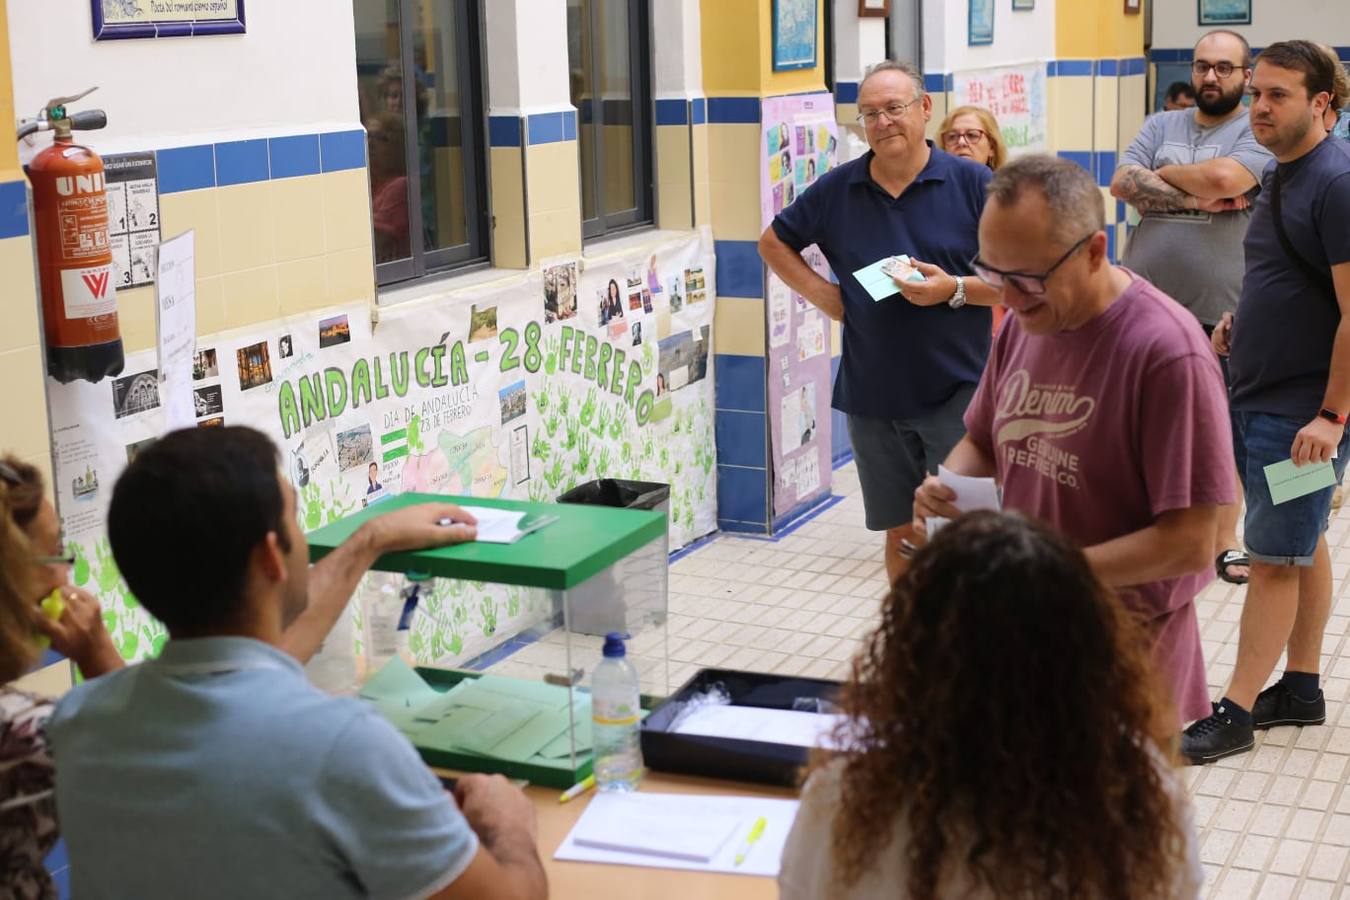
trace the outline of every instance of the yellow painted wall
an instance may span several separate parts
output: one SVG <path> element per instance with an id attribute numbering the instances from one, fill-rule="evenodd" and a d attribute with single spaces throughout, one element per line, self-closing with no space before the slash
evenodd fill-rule
<path id="1" fill-rule="evenodd" d="M 1056 4 L 1056 56 L 1061 59 L 1084 58 L 1112 58 L 1143 56 L 1144 15 L 1125 15 L 1122 0 L 1065 0 Z"/>
<path id="2" fill-rule="evenodd" d="M 816 67 L 809 69 L 801 69 L 775 73 L 772 68 L 772 36 L 773 0 L 760 0 L 760 50 L 761 96 L 770 96 L 824 89 L 824 3 L 829 0 L 817 0 Z"/>
<path id="3" fill-rule="evenodd" d="M 11 63 L 10 58 L 6 0 L 0 0 L 0 181 L 11 181 L 20 179 L 14 124 L 16 119 L 13 97 Z"/>
<path id="4" fill-rule="evenodd" d="M 709 96 L 770 96 L 824 89 L 824 0 L 817 0 L 817 64 L 814 68 L 777 72 L 772 71 L 772 30 L 773 0 L 703 0 L 700 9 L 704 92 Z"/>

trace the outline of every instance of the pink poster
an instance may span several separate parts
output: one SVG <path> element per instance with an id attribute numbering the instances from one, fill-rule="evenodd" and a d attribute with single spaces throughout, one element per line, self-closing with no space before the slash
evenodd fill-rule
<path id="1" fill-rule="evenodd" d="M 766 279 L 766 407 L 771 433 L 772 510 L 775 520 L 830 492 L 831 470 L 830 401 L 831 397 L 830 320 L 770 272 Z M 823 93 L 766 98 L 762 105 L 761 215 L 766 228 L 773 218 L 836 164 L 838 136 L 832 94 Z M 822 254 L 812 245 L 802 255 L 824 278 L 831 274 Z"/>

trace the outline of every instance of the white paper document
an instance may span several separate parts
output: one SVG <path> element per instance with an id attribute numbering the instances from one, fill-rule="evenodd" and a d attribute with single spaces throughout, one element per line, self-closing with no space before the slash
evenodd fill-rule
<path id="1" fill-rule="evenodd" d="M 778 875 L 783 848 L 797 811 L 799 801 L 748 797 L 659 794 L 638 792 L 627 794 L 596 794 L 554 855 L 557 860 L 720 872 L 771 877 Z M 766 820 L 761 836 L 747 844 L 760 816 Z M 736 866 L 736 857 L 743 852 L 743 862 Z"/>
<path id="2" fill-rule="evenodd" d="M 527 516 L 526 512 L 496 508 L 471 506 L 460 506 L 465 511 L 473 515 L 477 522 L 477 541 L 489 543 L 513 543 L 523 536 L 557 521 L 557 516 L 537 516 L 522 525 L 522 521 Z"/>
<path id="3" fill-rule="evenodd" d="M 841 715 L 727 705 L 721 706 L 710 705 L 702 707 L 677 722 L 674 732 L 678 734 L 749 740 L 803 747 L 831 747 L 833 728 L 846 718 Z"/>
<path id="4" fill-rule="evenodd" d="M 963 513 L 982 509 L 993 510 L 1001 510 L 1001 494 L 993 477 L 974 477 L 959 475 L 939 465 L 939 479 L 942 484 L 952 489 L 958 495 L 953 505 Z M 930 538 L 951 521 L 940 516 L 928 519 L 927 530 Z"/>
<path id="5" fill-rule="evenodd" d="M 158 335 L 159 373 L 162 384 L 160 389 L 165 409 L 165 430 L 193 427 L 197 419 L 191 377 L 196 335 L 195 301 L 195 233 L 191 230 L 160 244 L 158 251 L 156 289 L 156 320 Z"/>

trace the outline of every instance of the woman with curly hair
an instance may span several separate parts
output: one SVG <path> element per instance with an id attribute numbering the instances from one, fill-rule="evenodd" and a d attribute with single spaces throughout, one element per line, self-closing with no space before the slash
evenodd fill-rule
<path id="1" fill-rule="evenodd" d="M 53 898 L 58 894 L 42 862 L 57 840 L 52 760 L 43 731 L 53 705 L 46 700 L 16 689 L 8 683 L 23 675 L 39 658 L 38 634 L 45 634 L 55 648 L 77 663 L 84 676 L 91 678 L 123 664 L 105 628 L 97 600 L 66 584 L 69 564 L 61 545 L 60 521 L 45 495 L 39 470 L 12 457 L 0 457 L 0 897 Z M 66 610 L 53 622 L 38 611 L 41 599 L 59 589 Z"/>
<path id="2" fill-rule="evenodd" d="M 1173 730 L 1152 689 L 1143 634 L 1123 607 L 1096 581 L 1082 553 L 1049 528 L 1015 514 L 979 512 L 950 523 L 920 552 L 884 604 L 881 623 L 857 659 L 841 700 L 851 720 L 836 737 L 849 751 L 816 758 L 785 850 L 779 881 L 783 900 L 806 898 L 1169 898 L 1196 897 L 1203 883 L 1189 807 L 1166 757 Z"/>

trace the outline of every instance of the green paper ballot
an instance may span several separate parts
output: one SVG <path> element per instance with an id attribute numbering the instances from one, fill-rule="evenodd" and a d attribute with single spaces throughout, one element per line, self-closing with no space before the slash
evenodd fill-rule
<path id="1" fill-rule="evenodd" d="M 875 301 L 881 301 L 898 293 L 899 289 L 892 277 L 881 270 L 883 265 L 888 261 L 890 257 L 884 257 L 871 264 L 853 272 L 852 275 Z"/>
<path id="2" fill-rule="evenodd" d="M 1296 466 L 1292 460 L 1287 459 L 1277 463 L 1268 465 L 1264 469 L 1273 503 L 1278 505 L 1335 485 L 1336 481 L 1333 465 L 1329 462 Z"/>
<path id="3" fill-rule="evenodd" d="M 416 709 L 441 696 L 419 674 L 405 663 L 401 657 L 395 655 L 361 687 L 359 694 L 360 698 L 396 708 Z"/>

